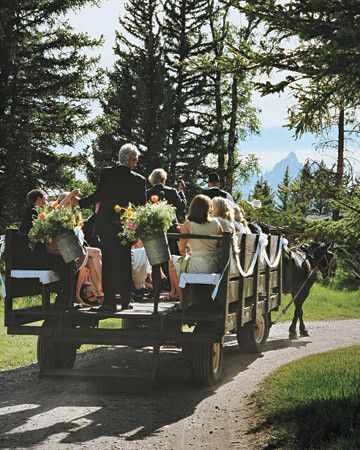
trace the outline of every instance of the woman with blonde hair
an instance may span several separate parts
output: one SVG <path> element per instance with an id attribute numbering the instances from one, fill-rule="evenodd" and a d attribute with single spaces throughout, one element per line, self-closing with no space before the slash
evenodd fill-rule
<path id="1" fill-rule="evenodd" d="M 230 202 L 226 199 L 222 197 L 214 197 L 212 200 L 212 216 L 218 220 L 223 228 L 224 232 L 235 232 L 234 217 L 234 211 L 233 207 Z"/>
<path id="2" fill-rule="evenodd" d="M 211 273 L 218 272 L 218 265 L 219 261 L 218 254 L 218 241 L 210 239 L 180 239 L 179 248 L 181 257 L 173 255 L 169 263 L 169 269 L 171 285 L 170 299 L 178 298 L 180 302 L 180 309 L 182 302 L 182 291 L 179 285 L 179 277 L 182 272 L 193 273 Z M 218 220 L 212 217 L 210 213 L 212 208 L 211 199 L 204 195 L 196 195 L 190 204 L 188 218 L 181 227 L 180 234 L 222 235 L 223 230 Z"/>
<path id="3" fill-rule="evenodd" d="M 245 218 L 243 209 L 239 206 L 238 205 L 234 205 L 234 223 L 236 231 L 243 233 L 249 234 L 252 232 L 251 231 Z"/>

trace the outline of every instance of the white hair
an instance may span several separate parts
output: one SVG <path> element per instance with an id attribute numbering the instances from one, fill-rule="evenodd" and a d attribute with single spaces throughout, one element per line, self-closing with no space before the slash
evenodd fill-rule
<path id="1" fill-rule="evenodd" d="M 167 179 L 167 174 L 165 170 L 161 168 L 157 168 L 159 169 L 154 169 L 153 171 L 148 178 L 149 181 L 153 186 L 159 184 L 165 184 L 165 183 Z"/>
<path id="2" fill-rule="evenodd" d="M 128 143 L 122 146 L 119 151 L 118 156 L 119 163 L 122 165 L 128 165 L 130 159 L 135 158 L 139 158 L 137 157 L 141 154 L 140 153 L 136 146 L 132 144 Z"/>

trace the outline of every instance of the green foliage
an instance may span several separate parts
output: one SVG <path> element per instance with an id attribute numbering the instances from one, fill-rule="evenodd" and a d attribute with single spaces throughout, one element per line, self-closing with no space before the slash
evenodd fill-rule
<path id="1" fill-rule="evenodd" d="M 55 209 L 51 208 L 44 208 L 35 220 L 31 229 L 28 234 L 30 246 L 34 248 L 36 244 L 40 243 L 42 244 L 47 243 L 51 243 L 53 239 L 65 232 L 73 230 L 76 225 L 76 215 L 74 209 L 70 208 L 61 208 Z"/>
<path id="2" fill-rule="evenodd" d="M 170 184 L 181 177 L 186 180 L 191 191 L 198 189 L 197 182 L 209 172 L 207 155 L 215 155 L 218 159 L 216 165 L 229 191 L 238 178 L 252 173 L 254 157 L 242 158 L 237 154 L 237 143 L 246 139 L 249 134 L 258 132 L 257 110 L 250 106 L 252 87 L 248 73 L 230 75 L 221 72 L 217 59 L 223 56 L 226 41 L 239 42 L 249 46 L 253 38 L 251 29 L 231 30 L 228 18 L 228 7 L 223 7 L 222 2 L 203 0 L 168 0 L 164 3 L 157 0 L 128 0 L 125 5 L 126 13 L 119 21 L 115 51 L 117 58 L 114 69 L 109 75 L 109 85 L 102 99 L 103 115 L 98 122 L 98 134 L 92 148 L 95 166 L 87 166 L 91 181 L 95 181 L 102 166 L 115 163 L 119 146 L 128 141 L 136 143 L 142 153 L 138 166 L 139 172 L 148 173 L 155 168 L 161 166 L 168 172 Z"/>
<path id="3" fill-rule="evenodd" d="M 339 203 L 335 201 L 336 205 L 345 206 L 343 209 L 345 213 L 341 220 L 318 221 L 307 224 L 305 232 L 308 234 L 321 241 L 333 244 L 339 266 L 347 276 L 347 283 L 349 287 L 360 288 L 360 263 L 359 259 L 360 251 L 360 189 L 358 188 Z"/>
<path id="4" fill-rule="evenodd" d="M 85 33 L 75 33 L 63 16 L 68 12 L 95 1 L 77 0 L 58 1 L 18 0 L 20 1 L 2 1 L 0 19 L 0 43 L 1 53 L 0 76 L 0 171 L 1 175 L 0 188 L 0 230 L 19 219 L 19 205 L 23 204 L 27 192 L 37 187 L 52 189 L 64 188 L 74 177 L 75 171 L 84 161 L 82 156 L 75 157 L 58 149 L 65 146 L 73 146 L 77 139 L 93 128 L 90 118 L 90 100 L 96 95 L 97 87 L 101 79 L 95 68 L 98 58 L 84 55 L 86 50 L 91 50 L 102 42 L 100 40 L 90 39 Z"/>
<path id="5" fill-rule="evenodd" d="M 284 75 L 284 79 L 274 84 L 268 82 L 262 83 L 263 92 L 267 93 L 282 90 L 287 86 L 305 77 L 317 85 L 328 86 L 327 95 L 332 93 L 335 88 L 339 97 L 345 99 L 353 98 L 356 103 L 360 90 L 360 70 L 357 62 L 360 56 L 358 16 L 360 12 L 360 6 L 358 2 L 351 2 L 344 0 L 295 0 L 280 2 L 272 0 L 249 0 L 232 2 L 237 9 L 253 20 L 260 20 L 264 27 L 264 33 L 258 51 L 251 54 L 244 54 L 243 49 L 238 49 L 239 61 L 245 61 L 251 59 L 251 66 L 257 65 L 265 72 L 270 73 L 273 69 L 288 70 L 291 74 Z M 297 40 L 297 46 L 289 46 L 289 37 Z M 323 93 L 327 94 L 324 88 Z"/>
<path id="6" fill-rule="evenodd" d="M 123 229 L 119 236 L 124 243 L 134 243 L 139 238 L 146 237 L 158 232 L 164 232 L 169 229 L 175 218 L 175 208 L 167 203 L 166 201 L 158 201 L 155 199 L 154 203 L 150 201 L 144 205 L 138 206 L 129 205 L 122 213 L 120 217 Z M 122 210 L 116 205 L 115 208 Z"/>
<path id="7" fill-rule="evenodd" d="M 286 365 L 282 367 L 269 376 L 260 386 L 259 390 L 254 397 L 263 417 L 262 429 L 271 428 L 272 441 L 270 444 L 272 448 L 302 449 L 306 448 L 319 449 L 352 449 L 359 448 L 360 442 L 360 423 L 358 419 L 358 414 L 360 407 L 360 385 L 359 381 L 360 361 L 360 346 L 353 346 L 347 348 L 310 356 Z"/>

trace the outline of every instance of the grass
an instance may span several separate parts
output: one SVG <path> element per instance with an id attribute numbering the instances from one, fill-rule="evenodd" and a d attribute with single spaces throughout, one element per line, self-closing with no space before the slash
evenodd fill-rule
<path id="1" fill-rule="evenodd" d="M 335 290 L 330 287 L 319 284 L 315 284 L 312 289 L 307 299 L 305 300 L 303 308 L 305 323 L 306 321 L 323 320 L 335 320 L 355 318 L 360 318 L 360 290 L 356 291 Z M 294 310 L 293 306 L 288 309 L 285 315 L 281 316 L 280 322 L 291 321 L 293 316 Z M 282 300 L 282 309 L 291 299 L 291 295 L 285 295 Z M 273 320 L 277 318 L 279 314 L 275 312 L 272 316 Z"/>
<path id="2" fill-rule="evenodd" d="M 360 345 L 311 356 L 283 366 L 272 374 L 261 384 L 258 392 L 253 396 L 261 412 L 262 422 L 257 429 L 266 430 L 269 437 L 266 448 L 307 449 L 314 449 L 325 450 L 331 449 L 348 450 L 360 448 Z"/>
<path id="3" fill-rule="evenodd" d="M 351 318 L 360 318 L 360 291 L 337 291 L 328 287 L 319 285 L 315 285 L 304 305 L 304 316 L 305 322 L 311 320 L 331 320 Z M 0 370 L 9 369 L 36 362 L 36 336 L 7 336 L 5 327 L 3 326 L 4 304 L 0 300 L 0 338 L 2 344 L 0 348 Z M 16 307 L 23 307 L 40 303 L 38 298 L 16 299 Z M 108 319 L 101 322 L 101 327 L 119 327 L 118 319 Z M 292 306 L 285 315 L 281 317 L 280 321 L 288 321 L 292 319 L 293 311 Z M 82 346 L 80 351 L 87 351 L 92 349 L 96 346 Z M 290 296 L 284 296 L 282 305 L 285 306 L 290 299 Z M 277 318 L 279 313 L 273 313 L 273 319 Z"/>

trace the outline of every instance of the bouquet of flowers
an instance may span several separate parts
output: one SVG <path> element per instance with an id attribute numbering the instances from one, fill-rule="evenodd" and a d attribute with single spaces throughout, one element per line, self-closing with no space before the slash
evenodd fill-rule
<path id="1" fill-rule="evenodd" d="M 56 238 L 65 232 L 73 230 L 77 226 L 80 219 L 77 216 L 76 212 L 71 208 L 61 208 L 56 205 L 49 206 L 42 208 L 38 216 L 35 220 L 31 229 L 28 235 L 30 247 L 33 249 L 37 243 L 47 244 L 51 244 L 54 240 Z"/>
<path id="2" fill-rule="evenodd" d="M 145 205 L 137 206 L 130 204 L 125 208 L 121 208 L 118 204 L 114 208 L 117 213 L 120 213 L 120 218 L 122 225 L 122 230 L 119 234 L 122 243 L 125 244 L 136 242 L 138 238 L 142 238 L 160 232 L 166 232 L 172 224 L 175 217 L 175 208 L 167 203 L 166 201 L 158 201 L 157 196 L 152 196 L 151 201 L 146 203 Z"/>

